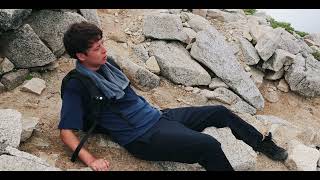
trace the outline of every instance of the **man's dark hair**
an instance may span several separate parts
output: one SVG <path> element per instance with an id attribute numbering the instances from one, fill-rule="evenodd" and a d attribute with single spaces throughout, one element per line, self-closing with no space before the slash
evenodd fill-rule
<path id="1" fill-rule="evenodd" d="M 77 59 L 76 53 L 85 53 L 86 55 L 86 51 L 90 48 L 93 43 L 102 39 L 102 31 L 100 28 L 93 24 L 86 22 L 82 22 L 80 23 L 76 23 L 72 24 L 69 28 L 64 34 L 63 42 L 67 53 L 73 58 Z"/>

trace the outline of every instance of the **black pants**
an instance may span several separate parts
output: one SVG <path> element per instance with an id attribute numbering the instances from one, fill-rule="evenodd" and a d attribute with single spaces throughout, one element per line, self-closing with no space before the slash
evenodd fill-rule
<path id="1" fill-rule="evenodd" d="M 203 166 L 206 170 L 217 170 L 219 171 L 228 170 L 232 171 L 233 169 L 221 148 L 221 144 L 214 138 L 206 134 L 200 132 L 206 128 L 213 126 L 218 128 L 229 127 L 236 138 L 242 140 L 255 149 L 257 143 L 261 141 L 263 137 L 262 134 L 253 127 L 244 121 L 239 117 L 223 106 L 219 106 L 183 107 L 185 108 L 165 109 L 159 121 L 149 130 L 142 136 L 125 146 L 126 149 L 136 157 L 141 159 L 155 161 L 171 161 L 187 163 L 198 163 Z"/>

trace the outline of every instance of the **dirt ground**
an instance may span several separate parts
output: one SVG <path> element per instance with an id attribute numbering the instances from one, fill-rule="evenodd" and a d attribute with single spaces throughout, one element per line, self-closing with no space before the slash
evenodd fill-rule
<path id="1" fill-rule="evenodd" d="M 34 73 L 33 76 L 38 76 L 46 81 L 46 88 L 40 96 L 30 93 L 21 91 L 22 85 L 11 91 L 0 94 L 0 109 L 9 108 L 18 110 L 25 117 L 29 116 L 41 118 L 31 138 L 25 142 L 20 144 L 19 149 L 38 156 L 46 155 L 55 166 L 64 170 L 87 167 L 79 161 L 73 164 L 70 160 L 71 151 L 67 147 L 62 144 L 57 127 L 59 120 L 61 104 L 60 92 L 61 80 L 70 70 L 74 68 L 74 61 L 63 57 L 58 60 L 59 67 L 55 70 L 42 73 Z M 312 127 L 316 129 L 320 129 L 320 98 L 316 98 L 308 99 L 291 92 L 287 93 L 279 92 L 280 101 L 273 103 L 266 101 L 264 110 L 258 112 L 258 114 L 275 115 L 303 128 Z M 190 105 L 203 105 L 204 101 L 190 92 L 185 91 L 181 86 L 174 84 L 163 78 L 161 78 L 160 86 L 148 92 L 144 92 L 135 88 L 136 92 L 144 97 L 152 104 L 161 108 L 189 106 Z M 106 159 L 111 163 L 110 171 L 159 171 L 163 170 L 160 166 L 154 163 L 137 159 L 130 155 L 123 149 L 97 146 L 96 141 L 88 140 L 86 146 L 95 156 Z M 151 13 L 155 11 L 151 10 L 121 10 L 113 9 L 111 10 L 98 10 L 104 32 L 107 38 L 114 32 L 123 31 L 129 26 L 137 26 L 141 25 L 141 17 L 143 13 Z M 262 155 L 258 155 L 256 170 L 261 170 L 265 171 L 272 170 L 288 170 L 282 163 L 274 162 Z M 106 41 L 107 48 L 111 47 L 123 49 L 123 43 L 107 43 L 111 41 Z M 260 88 L 263 95 L 268 87 L 272 82 L 266 80 Z M 126 35 L 127 41 L 133 39 Z"/>

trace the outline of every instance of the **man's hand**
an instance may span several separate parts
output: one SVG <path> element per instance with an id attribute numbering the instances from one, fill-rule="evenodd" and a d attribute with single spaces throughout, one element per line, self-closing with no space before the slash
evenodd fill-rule
<path id="1" fill-rule="evenodd" d="M 90 168 L 95 171 L 108 171 L 109 169 L 109 162 L 107 160 L 101 159 L 97 159 L 93 161 L 89 164 L 89 166 Z"/>

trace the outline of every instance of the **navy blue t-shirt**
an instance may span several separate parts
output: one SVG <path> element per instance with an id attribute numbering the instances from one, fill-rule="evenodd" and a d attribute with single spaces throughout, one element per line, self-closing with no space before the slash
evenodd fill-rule
<path id="1" fill-rule="evenodd" d="M 114 104 L 114 108 L 118 109 L 130 122 L 134 126 L 130 126 L 127 121 L 121 118 L 110 110 L 107 106 L 103 107 L 100 116 L 98 125 L 102 128 L 118 143 L 123 146 L 131 142 L 143 134 L 148 130 L 160 119 L 161 113 L 159 110 L 151 106 L 143 97 L 136 94 L 129 84 L 128 86 L 124 91 L 125 95 Z M 88 106 L 89 102 L 88 90 L 83 86 L 79 80 L 75 79 L 70 79 L 66 85 L 64 91 L 61 112 L 60 122 L 58 126 L 59 129 L 65 129 L 82 130 L 84 118 L 88 112 L 89 108 Z"/>

